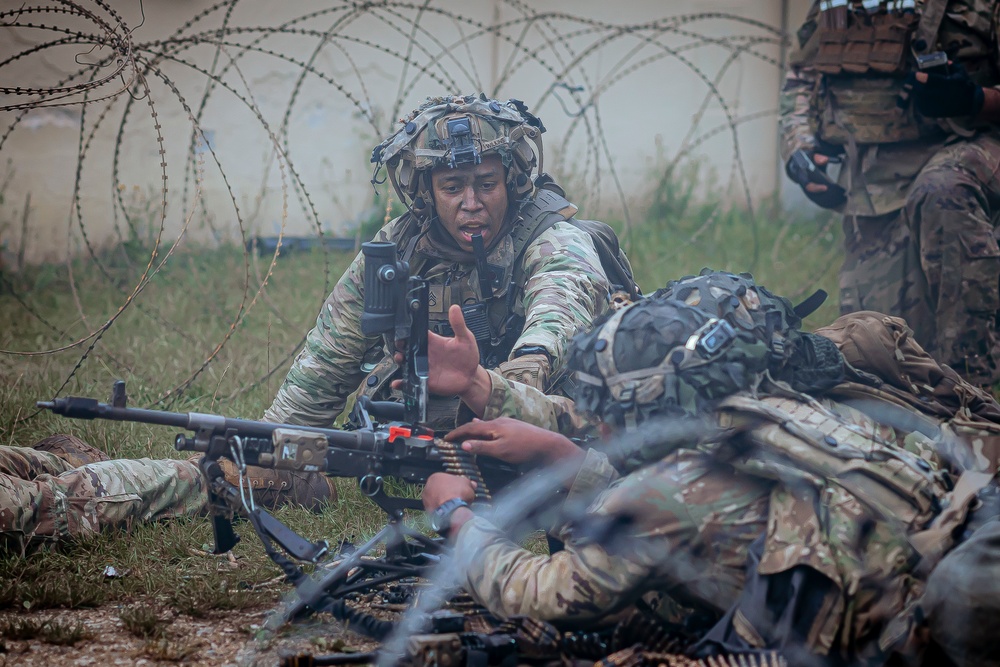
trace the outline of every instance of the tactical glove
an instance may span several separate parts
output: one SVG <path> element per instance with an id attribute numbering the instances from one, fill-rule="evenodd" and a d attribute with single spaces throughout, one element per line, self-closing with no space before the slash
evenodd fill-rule
<path id="1" fill-rule="evenodd" d="M 964 67 L 957 64 L 950 64 L 948 74 L 927 73 L 927 82 L 917 81 L 914 73 L 909 74 L 907 83 L 912 87 L 914 103 L 918 112 L 928 118 L 949 118 L 977 116 L 984 106 L 985 97 L 983 89 L 972 81 Z"/>
<path id="2" fill-rule="evenodd" d="M 844 189 L 830 179 L 826 172 L 826 165 L 817 165 L 812 158 L 817 152 L 800 149 L 794 152 L 786 165 L 786 172 L 790 179 L 802 187 L 803 191 L 808 198 L 820 207 L 830 209 L 838 208 L 846 202 L 846 193 Z M 825 186 L 827 190 L 820 192 L 811 192 L 805 187 L 811 183 Z"/>

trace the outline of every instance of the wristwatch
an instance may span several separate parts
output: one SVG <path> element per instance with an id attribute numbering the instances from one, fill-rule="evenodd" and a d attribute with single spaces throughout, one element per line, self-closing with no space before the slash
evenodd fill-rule
<path id="1" fill-rule="evenodd" d="M 432 530 L 445 537 L 450 527 L 450 520 L 453 513 L 458 509 L 462 507 L 468 508 L 469 504 L 462 499 L 457 497 L 446 501 L 433 511 L 428 514 L 429 522 Z"/>

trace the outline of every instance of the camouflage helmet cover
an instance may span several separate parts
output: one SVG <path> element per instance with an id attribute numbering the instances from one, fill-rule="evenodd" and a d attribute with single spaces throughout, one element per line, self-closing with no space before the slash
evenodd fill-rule
<path id="1" fill-rule="evenodd" d="M 773 379 L 786 382 L 794 390 L 809 393 L 822 392 L 839 383 L 845 378 L 845 361 L 834 343 L 824 337 L 800 330 L 802 320 L 789 299 L 774 294 L 758 283 L 750 273 L 737 274 L 705 268 L 696 276 L 686 276 L 670 282 L 651 296 L 659 298 L 674 298 L 728 322 L 737 329 L 751 335 L 766 346 L 769 352 L 768 370 Z"/>
<path id="2" fill-rule="evenodd" d="M 545 129 L 540 120 L 528 112 L 526 106 L 519 100 L 498 101 L 481 94 L 477 96 L 448 96 L 429 98 L 408 116 L 401 120 L 402 127 L 374 148 L 371 160 L 376 166 L 375 175 L 384 166 L 397 196 L 421 219 L 427 216 L 432 202 L 429 173 L 435 167 L 447 165 L 453 168 L 462 164 L 478 164 L 484 155 L 499 154 L 507 171 L 506 180 L 508 191 L 521 200 L 533 189 L 532 172 L 542 167 L 542 146 L 540 136 Z"/>
<path id="3" fill-rule="evenodd" d="M 767 368 L 769 353 L 767 346 L 751 334 L 701 310 L 674 299 L 651 297 L 617 311 L 590 331 L 573 338 L 569 364 L 577 380 L 574 393 L 577 409 L 610 424 L 633 427 L 653 416 L 692 416 L 703 412 L 719 399 L 754 386 Z"/>
<path id="4" fill-rule="evenodd" d="M 802 322 L 788 299 L 775 295 L 756 282 L 750 273 L 737 274 L 705 268 L 696 276 L 688 276 L 669 281 L 665 287 L 655 292 L 653 296 L 677 299 L 719 318 L 724 318 L 737 328 L 751 333 L 770 347 L 772 356 L 772 369 L 780 368 L 790 356 Z"/>

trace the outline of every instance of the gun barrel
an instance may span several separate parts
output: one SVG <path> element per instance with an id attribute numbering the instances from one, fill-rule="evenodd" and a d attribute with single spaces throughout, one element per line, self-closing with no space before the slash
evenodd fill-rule
<path id="1" fill-rule="evenodd" d="M 35 406 L 69 418 L 82 419 L 101 419 L 144 423 L 167 426 L 193 431 L 207 431 L 222 434 L 232 430 L 246 437 L 270 439 L 276 428 L 287 428 L 323 434 L 331 445 L 366 451 L 370 451 L 374 445 L 375 435 L 369 431 L 349 431 L 229 418 L 220 415 L 190 412 L 179 413 L 156 410 L 115 406 L 90 398 L 70 396 L 49 401 L 38 401 Z"/>
<path id="2" fill-rule="evenodd" d="M 57 398 L 52 401 L 41 401 L 36 403 L 37 407 L 50 410 L 54 413 L 70 418 L 83 419 L 102 419 L 118 421 L 131 421 L 184 428 L 188 428 L 189 420 L 189 414 L 135 408 L 119 407 L 100 402 L 95 399 L 82 397 L 70 396 L 63 398 Z"/>

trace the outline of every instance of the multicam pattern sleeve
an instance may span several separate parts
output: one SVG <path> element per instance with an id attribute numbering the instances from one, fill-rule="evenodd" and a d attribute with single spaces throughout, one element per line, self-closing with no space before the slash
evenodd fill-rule
<path id="1" fill-rule="evenodd" d="M 593 243 L 588 233 L 564 222 L 559 222 L 543 233 L 525 249 L 523 273 L 528 278 L 523 297 L 523 306 L 526 320 L 523 332 L 513 347 L 543 346 L 553 358 L 553 370 L 560 368 L 566 343 L 577 331 L 589 329 L 595 317 L 607 309 L 610 286 Z"/>
<path id="2" fill-rule="evenodd" d="M 780 150 L 783 161 L 787 162 L 790 157 L 796 150 L 814 148 L 817 143 L 814 135 L 815 129 L 811 120 L 814 111 L 812 103 L 814 92 L 818 82 L 818 75 L 809 68 L 800 66 L 800 62 L 805 59 L 809 50 L 815 48 L 812 37 L 815 32 L 819 6 L 819 2 L 814 2 L 798 35 L 798 48 L 791 53 L 780 99 L 780 129 L 781 133 Z"/>
<path id="3" fill-rule="evenodd" d="M 501 531 L 484 519 L 476 518 L 463 526 L 456 549 L 468 577 L 464 584 L 470 595 L 494 613 L 503 616 L 526 615 L 543 620 L 587 620 L 599 618 L 630 601 L 637 586 L 648 574 L 648 567 L 627 558 L 613 556 L 596 544 L 561 551 L 551 556 L 533 555 L 508 540 Z"/>
<path id="4" fill-rule="evenodd" d="M 505 416 L 515 418 L 533 425 L 571 437 L 589 435 L 593 430 L 593 424 L 574 411 L 574 403 L 570 399 L 559 396 L 547 395 L 535 387 L 508 380 L 498 373 L 488 370 L 491 382 L 491 392 L 482 419 L 487 420 Z"/>
<path id="5" fill-rule="evenodd" d="M 167 459 L 110 460 L 91 463 L 75 469 L 54 455 L 28 448 L 2 446 L 0 450 L 0 550 L 33 548 L 42 544 L 97 535 L 104 529 L 123 528 L 135 523 L 199 514 L 205 510 L 207 499 L 204 479 L 195 463 L 190 461 Z"/>
<path id="6" fill-rule="evenodd" d="M 264 417 L 266 421 L 313 426 L 329 426 L 344 409 L 347 397 L 357 389 L 365 375 L 361 368 L 361 361 L 367 349 L 380 343 L 378 337 L 367 338 L 361 333 L 360 321 L 363 305 L 364 258 L 360 253 L 340 279 L 323 305 L 313 329 L 308 333 L 304 347 L 295 360 Z"/>
<path id="7" fill-rule="evenodd" d="M 637 563 L 621 562 L 598 545 L 589 545 L 560 552 L 550 557 L 530 554 L 509 541 L 502 531 L 485 519 L 478 517 L 462 527 L 455 552 L 466 561 L 461 564 L 469 576 L 466 584 L 473 596 L 487 604 L 491 611 L 507 616 L 523 614 L 545 619 L 568 617 L 583 619 L 600 617 L 618 603 L 623 594 L 629 593 L 645 573 L 645 568 Z M 567 504 L 586 502 L 607 488 L 618 476 L 604 455 L 594 450 L 588 450 L 587 456 L 567 494 Z"/>
<path id="8" fill-rule="evenodd" d="M 494 613 L 504 616 L 527 615 L 547 621 L 587 621 L 609 616 L 649 591 L 671 592 L 721 611 L 731 606 L 743 586 L 746 549 L 766 528 L 769 485 L 719 466 L 702 453 L 686 449 L 657 463 L 618 479 L 602 455 L 590 453 L 569 494 L 569 498 L 590 496 L 599 491 L 587 510 L 585 521 L 593 517 L 629 515 L 635 517 L 632 534 L 620 534 L 615 540 L 602 543 L 574 538 L 572 531 L 562 531 L 559 536 L 566 539 L 566 549 L 550 556 L 535 555 L 510 541 L 502 531 L 480 516 L 462 526 L 454 548 L 464 573 L 462 583 L 471 596 Z"/>

